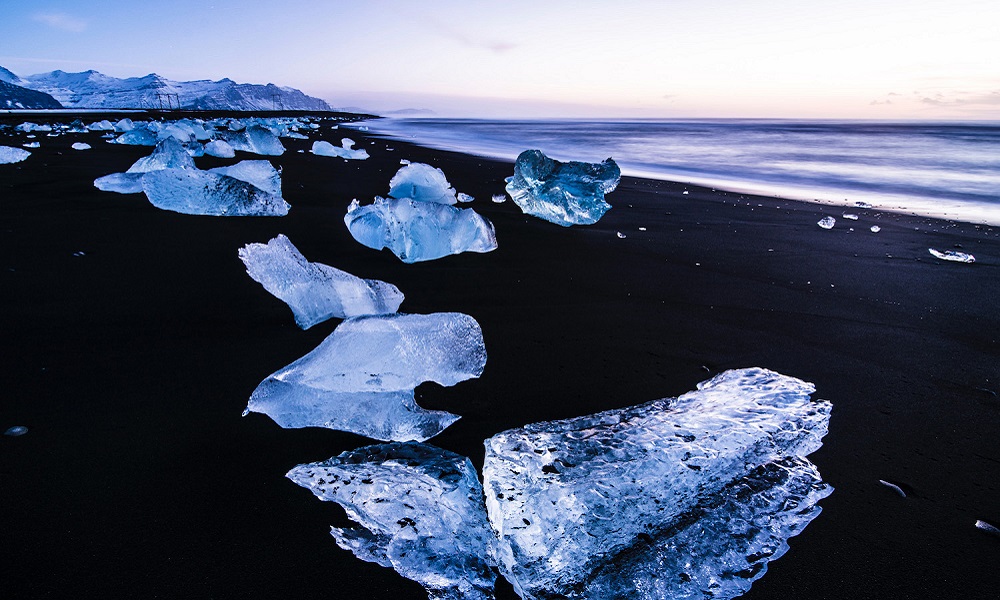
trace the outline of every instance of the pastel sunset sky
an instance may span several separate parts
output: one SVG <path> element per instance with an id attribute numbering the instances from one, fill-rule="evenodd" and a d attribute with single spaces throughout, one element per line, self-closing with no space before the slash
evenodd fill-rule
<path id="1" fill-rule="evenodd" d="M 405 108 L 430 108 L 442 116 L 523 117 L 706 117 L 1000 119 L 1000 3 L 996 0 L 842 0 L 835 2 L 776 0 L 679 0 L 606 2 L 585 0 L 431 1 L 370 0 L 346 2 L 186 0 L 159 3 L 115 0 L 6 2 L 0 7 L 0 64 L 22 76 L 59 69 L 72 72 L 93 69 L 121 78 L 155 73 L 177 80 L 230 78 L 242 82 L 293 86 L 338 106 L 382 111 Z"/>

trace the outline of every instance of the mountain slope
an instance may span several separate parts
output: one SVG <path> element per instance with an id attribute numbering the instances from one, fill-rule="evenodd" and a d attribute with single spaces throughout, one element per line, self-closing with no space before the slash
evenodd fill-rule
<path id="1" fill-rule="evenodd" d="M 301 110 L 327 111 L 332 109 L 325 101 L 309 96 L 294 88 L 284 88 L 273 85 L 239 84 L 229 79 L 214 81 L 204 80 L 181 82 L 169 80 L 154 73 L 145 76 L 122 79 L 108 76 L 93 70 L 76 73 L 57 71 L 29 76 L 24 80 L 27 87 L 50 94 L 68 108 L 175 108 L 199 110 Z"/>
<path id="2" fill-rule="evenodd" d="M 13 84 L 0 79 L 0 109 L 59 109 L 64 107 L 50 95 Z"/>

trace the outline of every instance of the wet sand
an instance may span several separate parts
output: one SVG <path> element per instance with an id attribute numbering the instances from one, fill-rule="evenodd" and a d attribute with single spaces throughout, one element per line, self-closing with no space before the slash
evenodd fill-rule
<path id="1" fill-rule="evenodd" d="M 27 162 L 0 166 L 0 314 L 3 330 L 1 429 L 24 424 L 30 431 L 22 437 L 0 436 L 0 526 L 5 598 L 425 598 L 422 587 L 336 547 L 327 527 L 347 524 L 342 510 L 283 478 L 287 469 L 372 442 L 356 435 L 315 429 L 282 430 L 262 414 L 239 417 L 253 388 L 267 375 L 310 351 L 336 326 L 336 320 L 299 331 L 288 308 L 246 275 L 236 249 L 284 232 L 308 259 L 393 283 L 405 293 L 403 312 L 461 311 L 478 319 L 490 355 L 483 377 L 447 388 L 427 383 L 416 390 L 422 406 L 459 413 L 463 419 L 429 442 L 482 462 L 482 440 L 504 429 L 542 420 L 570 417 L 676 395 L 726 368 L 761 366 L 813 382 L 835 408 L 824 447 L 810 457 L 835 490 L 814 520 L 744 599 L 995 598 L 1000 585 L 1000 539 L 973 528 L 978 518 L 1000 526 L 1000 268 L 1000 229 L 855 209 L 859 221 L 843 220 L 843 209 L 704 189 L 679 183 L 627 178 L 608 199 L 614 208 L 594 226 L 562 228 L 522 214 L 513 203 L 492 204 L 513 167 L 509 164 L 322 126 L 318 139 L 353 138 L 373 156 L 364 162 L 300 154 L 313 140 L 282 140 L 289 152 L 270 160 L 283 169 L 283 193 L 292 208 L 287 218 L 201 218 L 157 210 L 142 196 L 99 192 L 92 180 L 125 169 L 152 149 L 105 144 L 98 133 L 44 137 Z M 342 221 L 349 201 L 384 194 L 401 158 L 437 165 L 496 227 L 499 250 L 410 265 L 354 242 Z M 941 262 L 927 248 L 961 249 L 977 256 L 974 265 Z M 206 157 L 195 160 L 201 169 L 235 162 Z M 815 224 L 824 214 L 838 218 L 829 232 Z M 8 132 L 0 134 L 0 145 L 21 146 Z M 88 141 L 93 150 L 70 150 L 75 141 Z M 498 598 L 516 597 L 501 581 Z M 899 484 L 907 498 L 878 482 Z"/>

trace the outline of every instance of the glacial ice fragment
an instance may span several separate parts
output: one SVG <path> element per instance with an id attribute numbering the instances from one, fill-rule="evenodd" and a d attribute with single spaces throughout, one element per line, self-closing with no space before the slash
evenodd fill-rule
<path id="1" fill-rule="evenodd" d="M 463 192 L 457 192 L 457 198 L 458 202 L 463 203 L 470 203 L 476 199 L 472 196 Z"/>
<path id="2" fill-rule="evenodd" d="M 246 411 L 266 414 L 284 428 L 315 426 L 347 431 L 385 441 L 423 441 L 432 437 L 457 420 L 458 416 L 445 412 L 424 410 L 414 402 L 414 388 L 427 380 L 447 386 L 481 375 L 486 362 L 486 352 L 480 327 L 473 317 L 459 313 L 436 313 L 428 315 L 397 314 L 347 318 L 313 351 L 265 379 L 252 394 Z"/>
<path id="3" fill-rule="evenodd" d="M 353 149 L 354 141 L 348 138 L 342 138 L 342 147 L 337 147 L 326 141 L 315 141 L 312 146 L 311 152 L 319 156 L 338 157 L 346 159 L 361 160 L 369 158 L 368 152 L 364 149 Z"/>
<path id="4" fill-rule="evenodd" d="M 285 216 L 290 206 L 280 197 L 239 179 L 221 174 L 197 170 L 172 168 L 146 173 L 142 178 L 142 188 L 151 203 L 159 208 L 185 214 L 227 216 Z"/>
<path id="5" fill-rule="evenodd" d="M 98 122 L 94 122 L 86 126 L 89 131 L 114 131 L 115 127 L 109 120 L 103 120 Z"/>
<path id="6" fill-rule="evenodd" d="M 756 564 L 745 574 L 729 572 L 729 555 L 771 557 L 778 542 L 798 532 L 819 512 L 811 505 L 830 492 L 800 459 L 819 448 L 827 430 L 831 406 L 826 401 L 810 401 L 811 384 L 764 369 L 730 370 L 698 385 L 698 390 L 678 397 L 568 420 L 539 423 L 501 433 L 487 440 L 483 477 L 489 519 L 499 539 L 498 558 L 503 573 L 523 598 L 706 597 L 719 582 L 720 598 L 729 598 L 748 587 L 762 565 Z M 629 565 L 622 573 L 649 573 L 666 565 L 656 576 L 674 586 L 687 577 L 707 587 L 689 596 L 658 596 L 655 582 L 616 575 L 619 565 Z M 757 507 L 776 516 L 778 528 L 758 532 L 770 519 L 746 520 Z M 737 541 L 717 533 L 700 536 L 700 527 L 708 531 L 736 529 Z M 766 497 L 740 496 L 744 485 L 770 495 Z M 675 548 L 691 544 L 701 549 L 678 558 Z"/>
<path id="7" fill-rule="evenodd" d="M 79 151 L 92 149 L 89 144 L 81 142 L 76 142 L 71 145 L 71 148 Z"/>
<path id="8" fill-rule="evenodd" d="M 390 443 L 359 448 L 321 462 L 300 465 L 288 471 L 287 478 L 312 491 L 319 499 L 339 503 L 358 526 L 330 529 L 339 546 L 354 553 L 360 559 L 393 568 L 400 574 L 423 585 L 431 598 L 461 600 L 492 599 L 495 577 L 491 565 L 492 532 L 487 522 L 481 487 L 475 469 L 468 458 L 424 444 Z"/>
<path id="9" fill-rule="evenodd" d="M 273 196 L 281 197 L 281 174 L 268 160 L 244 160 L 232 165 L 210 169 L 208 172 L 231 177 L 249 183 Z"/>
<path id="10" fill-rule="evenodd" d="M 932 248 L 929 248 L 929 253 L 935 257 L 942 260 L 954 262 L 969 263 L 974 263 L 976 258 L 972 255 L 964 252 L 956 251 L 951 251 L 951 250 L 942 252 Z"/>
<path id="11" fill-rule="evenodd" d="M 898 495 L 906 499 L 906 494 L 901 487 L 885 480 L 880 479 L 879 483 L 888 488 L 892 490 Z"/>
<path id="12" fill-rule="evenodd" d="M 214 140 L 204 145 L 204 152 L 209 155 L 221 158 L 231 158 L 235 157 L 235 151 L 231 145 L 225 141 L 221 140 Z"/>
<path id="13" fill-rule="evenodd" d="M 827 229 L 827 230 L 831 229 L 835 226 L 836 220 L 833 216 L 826 216 L 816 223 L 820 228 Z"/>
<path id="14" fill-rule="evenodd" d="M 982 520 L 977 520 L 975 523 L 975 527 L 980 530 L 985 532 L 996 536 L 1000 536 L 1000 528 Z"/>
<path id="15" fill-rule="evenodd" d="M 431 260 L 467 251 L 485 253 L 498 248 L 493 224 L 472 209 L 463 209 L 435 202 L 424 202 L 407 199 L 386 199 L 377 197 L 372 205 L 361 206 L 356 200 L 351 203 L 345 216 L 345 222 L 353 237 L 363 245 L 378 250 L 388 248 L 405 263 Z"/>
<path id="16" fill-rule="evenodd" d="M 261 155 L 274 156 L 282 155 L 285 150 L 278 137 L 269 129 L 259 124 L 253 124 L 240 131 L 230 132 L 219 132 L 219 139 L 228 142 L 235 150 L 244 151 Z"/>
<path id="17" fill-rule="evenodd" d="M 491 197 L 491 201 L 494 203 L 503 203 L 507 200 L 507 196 L 503 194 L 496 194 Z"/>
<path id="18" fill-rule="evenodd" d="M 858 220 L 859 216 L 855 214 L 851 213 L 846 213 L 846 212 L 842 215 L 844 219 L 851 220 Z"/>
<path id="19" fill-rule="evenodd" d="M 127 130 L 112 142 L 119 144 L 147 146 L 156 146 L 158 142 L 156 133 L 152 131 L 142 124 L 135 124 L 132 129 Z"/>
<path id="20" fill-rule="evenodd" d="M 513 176 L 506 179 L 506 190 L 513 200 L 524 212 L 562 226 L 596 223 L 611 207 L 605 200 L 605 195 L 616 188 L 620 180 L 620 169 L 613 159 L 609 158 L 600 163 L 586 163 L 573 161 L 565 163 L 550 159 L 538 150 L 526 150 L 519 155 L 515 163 Z"/>
<path id="21" fill-rule="evenodd" d="M 342 318 L 396 312 L 404 296 L 394 285 L 376 280 L 365 280 L 330 266 L 308 262 L 286 236 L 278 235 L 266 244 L 256 243 L 248 244 L 239 250 L 239 256 L 246 266 L 248 274 L 269 292 L 285 302 L 291 309 L 300 328 L 305 329 L 333 317 Z"/>
<path id="22" fill-rule="evenodd" d="M 38 148 L 40 147 L 40 143 L 36 141 L 37 142 L 29 142 L 21 145 L 25 148 Z"/>
<path id="23" fill-rule="evenodd" d="M 456 191 L 451 186 L 442 170 L 423 163 L 409 163 L 399 169 L 390 181 L 389 197 L 397 199 L 409 199 L 422 202 L 431 202 L 449 205 L 453 205 L 457 203 Z"/>
<path id="24" fill-rule="evenodd" d="M 0 164 L 10 164 L 20 162 L 28 158 L 31 154 L 29 151 L 18 148 L 6 146 L 0 146 Z"/>
<path id="25" fill-rule="evenodd" d="M 181 144 L 175 138 L 169 137 L 158 143 L 151 154 L 138 160 L 124 173 L 114 173 L 99 178 L 94 181 L 94 186 L 101 190 L 126 194 L 143 192 L 142 178 L 146 173 L 170 168 L 175 169 L 196 169 L 194 161 Z"/>
<path id="26" fill-rule="evenodd" d="M 873 225 L 870 227 L 870 231 L 873 233 L 877 233 L 881 231 L 881 227 L 877 225 Z"/>
<path id="27" fill-rule="evenodd" d="M 12 437 L 16 437 L 24 435 L 28 432 L 28 428 L 25 426 L 12 426 L 4 431 L 4 435 Z"/>

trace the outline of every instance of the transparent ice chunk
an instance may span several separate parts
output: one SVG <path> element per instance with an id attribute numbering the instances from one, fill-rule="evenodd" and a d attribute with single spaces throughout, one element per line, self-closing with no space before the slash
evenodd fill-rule
<path id="1" fill-rule="evenodd" d="M 409 263 L 431 260 L 463 252 L 490 252 L 498 247 L 493 224 L 472 209 L 461 209 L 445 204 L 407 199 L 376 198 L 372 205 L 361 206 L 356 200 L 352 202 L 345 217 L 345 222 L 353 237 L 363 245 L 378 250 L 388 248 L 404 262 Z"/>
<path id="2" fill-rule="evenodd" d="M 526 150 L 519 155 L 515 163 L 513 176 L 507 178 L 506 191 L 523 212 L 563 226 L 596 223 L 611 207 L 605 200 L 605 196 L 616 188 L 620 179 L 620 169 L 613 159 L 609 158 L 600 163 L 569 162 L 565 163 L 551 159 L 538 150 Z"/>
<path id="3" fill-rule="evenodd" d="M 836 220 L 833 216 L 826 216 L 816 223 L 820 228 L 827 229 L 827 230 L 831 229 L 835 226 Z"/>
<path id="4" fill-rule="evenodd" d="M 457 203 L 456 191 L 451 186 L 442 170 L 423 163 L 409 163 L 398 170 L 390 181 L 389 197 L 397 199 L 409 199 L 422 202 L 431 202 L 449 205 L 453 205 Z"/>
<path id="5" fill-rule="evenodd" d="M 31 156 L 31 152 L 18 148 L 6 146 L 0 146 L 0 164 L 10 164 L 20 162 Z"/>
<path id="6" fill-rule="evenodd" d="M 330 266 L 308 262 L 286 236 L 278 235 L 266 244 L 256 243 L 248 244 L 239 250 L 239 256 L 246 266 L 248 274 L 269 292 L 289 305 L 300 328 L 305 329 L 333 317 L 340 318 L 396 312 L 404 297 L 396 286 L 377 280 L 365 280 Z"/>
<path id="7" fill-rule="evenodd" d="M 285 216 L 290 206 L 280 197 L 239 179 L 221 174 L 197 170 L 172 168 L 146 173 L 142 178 L 142 187 L 150 202 L 159 208 L 187 214 L 225 216 Z"/>
<path id="8" fill-rule="evenodd" d="M 340 504 L 357 526 L 330 529 L 337 543 L 363 560 L 393 568 L 402 575 L 423 585 L 432 599 L 493 599 L 494 573 L 491 568 L 492 532 L 486 520 L 481 487 L 475 469 L 468 458 L 424 444 L 392 443 L 360 448 L 321 462 L 299 465 L 288 472 L 288 478 L 311 491 L 320 499 Z"/>
<path id="9" fill-rule="evenodd" d="M 265 413 L 285 428 L 315 426 L 348 431 L 385 441 L 425 441 L 459 418 L 451 413 L 424 410 L 415 404 L 413 389 L 422 382 L 431 381 L 447 386 L 481 375 L 486 363 L 486 352 L 480 327 L 473 317 L 459 313 L 435 313 L 430 315 L 399 314 L 347 318 L 313 351 L 265 379 L 252 394 L 246 411 Z"/>
<path id="10" fill-rule="evenodd" d="M 232 165 L 210 169 L 208 172 L 231 177 L 244 181 L 274 196 L 281 196 L 281 174 L 268 160 L 245 160 Z"/>
<path id="11" fill-rule="evenodd" d="M 346 159 L 361 160 L 369 158 L 368 152 L 364 149 L 353 149 L 354 141 L 348 138 L 343 138 L 342 143 L 343 147 L 337 147 L 326 141 L 315 141 L 312 146 L 311 152 L 321 156 L 338 157 Z"/>
<path id="12" fill-rule="evenodd" d="M 709 570 L 722 569 L 714 575 L 664 570 L 657 577 L 668 581 L 686 577 L 709 583 L 722 577 L 729 564 L 717 557 L 746 546 L 753 552 L 764 552 L 776 539 L 791 536 L 816 515 L 810 506 L 828 492 L 813 475 L 795 470 L 788 473 L 794 482 L 788 492 L 779 481 L 759 487 L 775 497 L 765 503 L 770 511 L 787 501 L 806 504 L 804 513 L 780 513 L 780 532 L 760 532 L 760 549 L 754 540 L 730 540 L 713 534 L 701 540 L 690 519 L 709 519 L 701 524 L 711 530 L 744 525 L 743 513 L 758 499 L 726 505 L 733 489 L 760 475 L 758 466 L 778 477 L 788 459 L 799 459 L 818 449 L 827 430 L 831 405 L 810 399 L 814 386 L 761 368 L 728 371 L 698 385 L 698 390 L 678 397 L 568 420 L 539 423 L 501 433 L 487 440 L 483 477 L 489 519 L 499 539 L 498 557 L 502 572 L 523 598 L 671 597 L 628 592 L 655 582 L 622 580 L 615 575 L 617 566 L 641 554 L 653 539 L 656 550 L 627 569 L 637 573 L 652 572 L 662 558 L 668 565 L 686 563 L 671 554 L 670 543 L 680 547 L 690 543 L 705 550 L 686 554 L 688 561 Z M 676 597 L 709 597 L 710 589 L 702 589 L 697 595 Z M 618 595 L 601 591 L 620 587 Z"/>
<path id="13" fill-rule="evenodd" d="M 204 145 L 204 152 L 209 155 L 221 158 L 231 158 L 235 157 L 235 150 L 228 142 L 221 140 L 214 140 Z"/>

